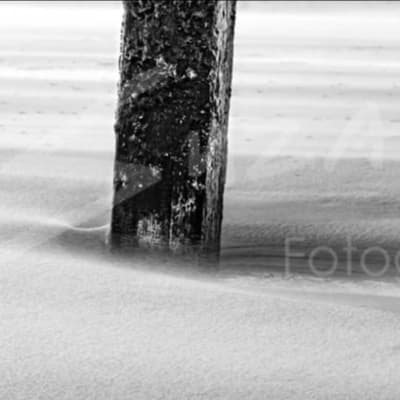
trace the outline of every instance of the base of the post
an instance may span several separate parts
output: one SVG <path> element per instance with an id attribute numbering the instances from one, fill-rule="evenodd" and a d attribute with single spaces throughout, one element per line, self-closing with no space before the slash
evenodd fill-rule
<path id="1" fill-rule="evenodd" d="M 220 258 L 219 250 L 206 248 L 200 244 L 181 244 L 170 247 L 166 245 L 145 243 L 138 238 L 127 235 L 113 233 L 109 233 L 107 237 L 107 246 L 110 252 L 125 255 L 135 254 L 135 261 L 139 258 L 150 260 L 153 262 L 159 262 L 163 263 L 167 262 L 176 265 L 188 265 L 202 269 L 213 270 L 218 269 Z"/>

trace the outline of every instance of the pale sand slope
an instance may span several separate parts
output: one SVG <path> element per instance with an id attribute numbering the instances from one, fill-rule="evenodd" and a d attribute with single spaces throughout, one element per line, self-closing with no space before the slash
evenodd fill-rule
<path id="1" fill-rule="evenodd" d="M 268 13 L 239 12 L 230 140 L 230 161 L 226 202 L 222 271 L 208 275 L 174 268 L 171 275 L 168 263 L 162 267 L 110 256 L 104 248 L 105 227 L 108 223 L 112 175 L 113 143 L 112 128 L 116 97 L 117 67 L 120 9 L 115 5 L 0 5 L 0 218 L 2 229 L 0 233 L 0 399 L 11 399 L 252 399 L 379 399 L 399 399 L 398 370 L 400 366 L 399 309 L 398 279 L 382 282 L 343 279 L 339 273 L 331 281 L 297 274 L 306 268 L 299 260 L 290 279 L 282 279 L 281 245 L 286 235 L 304 236 L 305 247 L 324 242 L 340 247 L 348 234 L 361 246 L 378 243 L 396 249 L 399 230 L 399 161 L 398 115 L 400 63 L 398 5 L 370 5 L 362 12 L 355 5 L 331 10 L 329 16 L 313 6 L 297 12 L 274 3 Z M 356 11 L 359 16 L 356 23 L 350 14 Z M 364 149 L 356 136 L 363 137 Z"/>

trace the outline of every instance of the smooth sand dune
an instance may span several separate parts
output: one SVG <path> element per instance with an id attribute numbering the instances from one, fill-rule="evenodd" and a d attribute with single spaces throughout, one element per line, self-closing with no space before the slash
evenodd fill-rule
<path id="1" fill-rule="evenodd" d="M 400 142 L 398 108 L 400 100 L 400 5 L 392 2 L 258 2 L 256 6 L 243 3 L 239 7 L 229 149 L 229 166 L 225 205 L 222 264 L 219 271 L 199 271 L 191 266 L 151 261 L 138 257 L 110 255 L 105 242 L 110 213 L 114 140 L 113 133 L 121 9 L 116 2 L 1 3 L 0 8 L 0 347 L 0 399 L 42 399 L 276 399 L 399 399 L 398 371 L 400 366 L 400 305 L 398 273 L 393 266 L 381 280 L 368 278 L 355 261 L 353 274 L 348 277 L 344 258 L 332 276 L 324 278 L 311 275 L 306 257 L 290 257 L 290 273 L 285 275 L 284 240 L 289 236 L 303 239 L 292 250 L 307 253 L 317 245 L 328 245 L 340 252 L 349 237 L 359 249 L 379 244 L 395 255 L 400 235 Z M 332 260 L 320 256 L 316 266 L 328 270 Z M 381 259 L 373 256 L 370 266 L 380 268 Z"/>

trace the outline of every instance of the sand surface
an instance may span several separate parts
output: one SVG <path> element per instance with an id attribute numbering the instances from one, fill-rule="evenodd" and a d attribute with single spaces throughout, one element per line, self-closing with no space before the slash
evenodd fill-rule
<path id="1" fill-rule="evenodd" d="M 400 366 L 400 302 L 398 272 L 393 268 L 380 280 L 364 275 L 355 261 L 353 276 L 347 277 L 343 260 L 330 278 L 314 277 L 309 271 L 306 258 L 292 257 L 290 275 L 284 274 L 284 238 L 301 237 L 295 248 L 306 253 L 319 244 L 329 245 L 339 253 L 349 237 L 359 249 L 380 244 L 394 255 L 400 238 L 400 115 L 400 5 L 395 3 L 356 2 L 348 5 L 288 4 L 277 2 L 255 8 L 243 4 L 238 14 L 225 213 L 221 270 L 210 273 L 165 264 L 158 265 L 129 257 L 112 257 L 103 244 L 110 213 L 113 149 L 113 117 L 115 109 L 121 9 L 117 3 L 76 3 L 40 4 L 3 2 L 0 6 L 0 376 L 0 399 L 267 399 L 399 399 L 398 371 Z M 329 267 L 331 259 L 322 257 L 317 263 L 320 268 Z M 379 269 L 380 257 L 369 264 Z"/>

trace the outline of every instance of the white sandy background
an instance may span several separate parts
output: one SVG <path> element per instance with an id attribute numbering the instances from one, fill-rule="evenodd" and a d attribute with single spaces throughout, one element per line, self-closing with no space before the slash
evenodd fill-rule
<path id="1" fill-rule="evenodd" d="M 115 109 L 121 8 L 118 2 L 4 2 L 0 3 L 0 321 L 0 399 L 8 399 L 318 399 L 399 399 L 398 371 L 400 366 L 400 301 L 396 276 L 381 280 L 346 278 L 341 270 L 328 280 L 309 276 L 304 262 L 293 260 L 290 279 L 283 276 L 282 244 L 286 236 L 303 237 L 300 249 L 310 249 L 318 243 L 340 248 L 349 237 L 361 248 L 374 243 L 397 251 L 400 234 L 400 129 L 400 5 L 393 2 L 314 3 L 275 2 L 239 5 L 230 134 L 229 168 L 224 222 L 222 270 L 211 274 L 139 262 L 133 258 L 112 257 L 103 246 L 110 209 L 114 142 L 113 119 Z"/>

